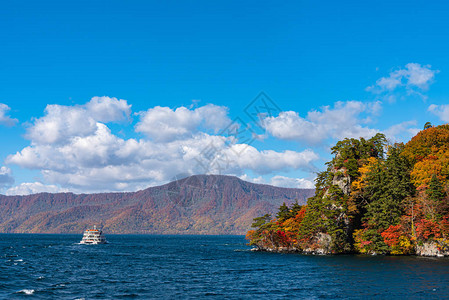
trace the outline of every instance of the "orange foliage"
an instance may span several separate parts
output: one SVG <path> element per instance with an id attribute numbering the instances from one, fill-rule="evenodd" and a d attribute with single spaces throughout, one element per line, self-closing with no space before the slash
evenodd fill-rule
<path id="1" fill-rule="evenodd" d="M 397 247 L 399 243 L 399 238 L 401 235 L 402 229 L 400 224 L 395 226 L 392 225 L 387 229 L 383 232 L 381 234 L 384 239 L 385 244 L 386 244 L 392 248 Z"/>
<path id="2" fill-rule="evenodd" d="M 411 173 L 411 177 L 412 181 L 417 188 L 427 187 L 433 175 L 437 175 L 438 179 L 441 181 L 445 180 L 449 171 L 449 151 L 439 150 L 438 152 L 431 154 L 419 161 L 415 164 Z"/>
<path id="3" fill-rule="evenodd" d="M 404 232 L 403 227 L 399 224 L 395 226 L 391 225 L 388 229 L 381 233 L 381 235 L 384 239 L 384 243 L 390 247 L 390 254 L 397 255 L 409 254 L 413 252 L 413 244 L 409 238 Z"/>
<path id="4" fill-rule="evenodd" d="M 298 212 L 294 218 L 290 218 L 281 223 L 278 223 L 280 230 L 279 232 L 278 230 L 278 235 L 280 239 L 284 244 L 295 243 L 297 242 L 297 237 L 301 223 L 305 215 L 306 209 L 306 207 L 302 207 L 300 211 Z"/>
<path id="5" fill-rule="evenodd" d="M 307 208 L 307 206 L 303 206 L 300 211 L 299 211 L 295 217 L 296 222 L 301 223 L 305 216 Z"/>
<path id="6" fill-rule="evenodd" d="M 256 231 L 254 230 L 249 230 L 246 234 L 245 238 L 246 240 L 250 240 L 254 239 L 255 235 L 256 235 Z"/>
<path id="7" fill-rule="evenodd" d="M 449 216 L 445 216 L 440 223 L 441 232 L 442 234 L 445 238 L 449 237 Z"/>
<path id="8" fill-rule="evenodd" d="M 449 125 L 442 125 L 440 126 L 434 127 L 421 131 L 407 143 L 402 154 L 408 158 L 411 162 L 416 162 L 420 161 L 425 158 L 430 154 L 436 149 L 445 151 L 449 149 Z"/>
<path id="9" fill-rule="evenodd" d="M 416 229 L 417 237 L 424 240 L 427 240 L 431 238 L 440 238 L 441 236 L 441 231 L 438 223 L 431 220 L 423 219 L 421 219 L 417 224 Z"/>

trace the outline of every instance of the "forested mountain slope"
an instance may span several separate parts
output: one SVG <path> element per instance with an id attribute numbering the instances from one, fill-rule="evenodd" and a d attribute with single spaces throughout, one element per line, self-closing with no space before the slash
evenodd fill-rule
<path id="1" fill-rule="evenodd" d="M 232 176 L 208 175 L 196 175 L 163 185 L 132 193 L 117 193 L 83 194 L 62 193 L 54 194 L 44 193 L 26 196 L 0 196 L 0 232 L 33 233 L 80 233 L 88 227 L 95 224 L 103 228 L 106 233 L 150 233 L 173 234 L 244 234 L 249 227 L 253 218 L 261 214 L 273 212 L 284 201 L 291 204 L 297 199 L 302 204 L 313 194 L 313 190 L 292 189 L 249 183 Z"/>

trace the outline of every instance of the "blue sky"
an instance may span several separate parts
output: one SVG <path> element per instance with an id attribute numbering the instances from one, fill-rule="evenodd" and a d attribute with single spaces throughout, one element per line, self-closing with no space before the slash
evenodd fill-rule
<path id="1" fill-rule="evenodd" d="M 163 183 L 182 174 L 215 173 L 232 174 L 251 181 L 291 187 L 311 187 L 316 171 L 324 169 L 324 162 L 329 159 L 329 149 L 339 138 L 369 136 L 382 131 L 393 141 L 406 141 L 428 121 L 438 125 L 449 122 L 448 90 L 449 80 L 448 4 L 442 1 L 378 1 L 370 3 L 359 1 L 285 1 L 281 3 L 273 1 L 189 1 L 82 1 L 72 2 L 50 1 L 14 1 L 3 5 L 0 14 L 0 35 L 3 41 L 0 53 L 0 194 L 24 194 L 45 191 L 62 191 L 85 192 L 135 190 Z M 258 125 L 245 112 L 245 108 L 263 91 L 279 109 L 260 115 Z M 237 119 L 241 121 L 239 130 L 255 134 L 251 140 L 223 133 Z"/>

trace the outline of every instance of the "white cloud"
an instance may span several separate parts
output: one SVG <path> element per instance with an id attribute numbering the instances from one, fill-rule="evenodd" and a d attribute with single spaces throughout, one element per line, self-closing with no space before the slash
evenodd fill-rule
<path id="1" fill-rule="evenodd" d="M 405 74 L 403 76 L 408 79 L 407 84 L 408 85 L 419 87 L 421 89 L 427 89 L 429 84 L 432 82 L 436 73 L 440 71 L 436 70 L 431 70 L 431 65 L 425 65 L 421 66 L 420 64 L 416 63 L 410 63 L 406 65 L 406 70 L 402 72 Z"/>
<path id="2" fill-rule="evenodd" d="M 439 117 L 441 121 L 445 122 L 449 122 L 449 105 L 447 104 L 441 105 L 437 105 L 433 104 L 428 107 L 428 111 Z"/>
<path id="3" fill-rule="evenodd" d="M 281 112 L 278 117 L 269 117 L 264 120 L 265 128 L 272 136 L 280 139 L 293 140 L 310 143 L 317 144 L 331 138 L 339 139 L 348 138 L 371 137 L 377 133 L 377 130 L 360 125 L 369 121 L 369 118 L 361 119 L 362 114 L 376 115 L 381 109 L 381 105 L 379 102 L 369 103 L 364 103 L 357 101 L 348 101 L 346 102 L 336 102 L 333 108 L 327 106 L 323 107 L 321 111 L 312 111 L 308 113 L 306 118 L 301 118 L 297 112 L 291 111 Z"/>
<path id="4" fill-rule="evenodd" d="M 26 195 L 46 192 L 51 193 L 70 192 L 68 191 L 70 190 L 61 188 L 55 185 L 45 185 L 39 182 L 36 182 L 32 183 L 23 183 L 17 186 L 15 186 L 11 188 L 6 191 L 6 195 Z"/>
<path id="5" fill-rule="evenodd" d="M 429 86 L 434 80 L 435 74 L 439 72 L 438 70 L 432 70 L 430 65 L 423 65 L 416 63 L 409 63 L 405 65 L 405 68 L 401 68 L 392 72 L 390 72 L 389 76 L 378 79 L 374 85 L 367 88 L 367 90 L 372 91 L 378 93 L 386 92 L 391 92 L 400 87 L 404 87 L 411 93 L 416 93 L 422 96 L 416 89 L 423 90 L 427 90 Z M 391 97 L 389 101 L 393 100 Z"/>
<path id="6" fill-rule="evenodd" d="M 271 178 L 270 183 L 271 185 L 290 188 L 308 188 L 310 189 L 315 188 L 314 183 L 315 182 L 302 178 L 292 178 L 278 175 Z"/>
<path id="7" fill-rule="evenodd" d="M 177 139 L 188 138 L 201 129 L 212 130 L 216 133 L 230 124 L 232 122 L 228 117 L 228 110 L 226 107 L 210 104 L 191 110 L 185 107 L 180 107 L 175 110 L 168 107 L 163 107 L 157 106 L 140 113 L 140 121 L 136 126 L 136 131 L 141 132 L 156 141 L 165 142 L 173 141 Z"/>
<path id="8" fill-rule="evenodd" d="M 382 102 L 380 101 L 375 101 L 377 102 L 372 102 L 366 103 L 367 107 L 368 114 L 369 113 L 373 115 L 377 115 L 376 116 L 380 114 L 382 110 Z"/>
<path id="9" fill-rule="evenodd" d="M 251 146 L 239 144 L 228 147 L 223 137 L 209 135 L 202 133 L 188 139 L 166 143 L 155 143 L 151 141 L 139 140 L 121 140 L 100 128 L 96 135 L 72 140 L 70 144 L 57 147 L 39 146 L 29 146 L 18 153 L 7 158 L 7 162 L 16 164 L 28 168 L 40 169 L 45 180 L 53 184 L 58 184 L 76 191 L 135 190 L 158 184 L 164 183 L 180 173 L 197 174 L 205 173 L 239 175 L 246 170 L 250 170 L 258 174 L 263 174 L 275 171 L 292 170 L 315 170 L 312 164 L 319 156 L 309 149 L 302 152 L 289 151 L 279 152 L 270 150 L 260 151 Z M 206 158 L 203 151 L 213 144 L 213 150 Z"/>
<path id="10" fill-rule="evenodd" d="M 415 127 L 417 123 L 415 120 L 410 120 L 412 121 L 407 121 L 396 124 L 383 131 L 387 138 L 393 142 L 398 142 L 410 139 L 413 136 L 417 134 L 417 133 L 421 130 Z"/>
<path id="11" fill-rule="evenodd" d="M 316 171 L 316 170 L 312 163 L 320 158 L 313 150 L 305 150 L 301 152 L 287 150 L 282 152 L 278 152 L 271 150 L 260 151 L 253 147 L 245 144 L 236 144 L 227 149 L 224 149 L 224 153 L 241 169 L 248 169 L 260 174 L 267 174 L 274 171 L 289 170 L 287 169 L 295 170 Z"/>
<path id="12" fill-rule="evenodd" d="M 62 172 L 67 172 L 71 170 L 87 167 L 102 167 L 102 166 L 122 164 L 133 161 L 138 157 L 136 152 L 141 150 L 138 142 L 134 139 L 124 140 L 112 134 L 109 128 L 105 124 L 99 123 L 95 123 L 96 129 L 92 134 L 85 136 L 72 136 L 62 143 L 53 145 L 45 143 L 42 144 L 34 143 L 30 146 L 26 147 L 16 154 L 7 157 L 6 162 L 19 165 L 26 168 L 33 169 L 47 169 L 56 170 Z"/>
<path id="13" fill-rule="evenodd" d="M 76 192 L 93 192 L 119 190 L 131 191 L 166 182 L 180 173 L 197 174 L 207 173 L 241 175 L 248 169 L 257 174 L 264 174 L 279 170 L 314 170 L 313 163 L 319 156 L 311 150 L 300 152 L 287 150 L 279 152 L 271 150 L 260 151 L 253 147 L 245 144 L 232 144 L 238 142 L 232 137 L 225 137 L 204 132 L 202 130 L 210 130 L 217 131 L 228 125 L 227 108 L 213 105 L 208 105 L 192 110 L 185 108 L 174 110 L 168 108 L 156 107 L 140 114 L 142 118 L 136 127 L 146 131 L 152 139 L 121 138 L 113 134 L 107 125 L 97 120 L 117 120 L 125 118 L 128 106 L 117 100 L 112 101 L 113 111 L 123 111 L 123 114 L 108 113 L 100 116 L 96 113 L 96 108 L 105 104 L 98 98 L 94 98 L 88 104 L 79 106 L 48 105 L 44 117 L 35 120 L 28 130 L 27 136 L 31 141 L 30 145 L 18 152 L 6 158 L 6 163 L 20 166 L 24 168 L 40 170 L 44 180 L 48 184 L 58 186 Z M 29 183 L 16 188 L 21 191 L 28 188 L 33 193 Z M 153 132 L 150 125 L 159 122 L 160 129 Z M 113 110 L 118 104 L 121 109 Z M 164 132 L 170 138 L 163 138 Z M 31 187 L 41 187 L 35 184 Z"/>
<path id="14" fill-rule="evenodd" d="M 259 184 L 268 184 L 279 187 L 292 188 L 304 188 L 311 189 L 315 188 L 314 182 L 310 180 L 302 178 L 296 178 L 288 177 L 277 175 L 272 177 L 268 180 L 266 180 L 261 176 L 253 178 L 245 174 L 241 176 L 240 175 L 240 179 L 251 182 Z"/>
<path id="15" fill-rule="evenodd" d="M 44 116 L 35 120 L 34 124 L 27 131 L 26 137 L 34 143 L 51 145 L 55 144 L 64 143 L 69 139 L 76 137 L 84 137 L 95 133 L 97 129 L 97 121 L 102 122 L 106 122 L 121 121 L 127 118 L 130 114 L 130 107 L 125 100 L 117 100 L 116 98 L 102 97 L 94 97 L 86 105 L 78 106 L 47 105 Z"/>
<path id="16" fill-rule="evenodd" d="M 10 109 L 11 108 L 7 105 L 2 103 L 0 103 L 0 125 L 11 126 L 15 125 L 18 121 L 17 119 L 12 118 L 9 116 L 7 114 Z"/>
<path id="17" fill-rule="evenodd" d="M 81 107 L 73 107 L 57 105 L 47 105 L 45 112 L 45 116 L 36 120 L 33 126 L 28 129 L 26 137 L 35 143 L 40 144 L 54 144 L 64 142 L 68 139 L 74 136 L 87 136 L 95 132 L 96 128 L 96 123 L 94 119 L 86 115 L 86 110 Z"/>
<path id="18" fill-rule="evenodd" d="M 12 177 L 12 173 L 10 169 L 7 167 L 3 166 L 1 167 L 0 168 L 0 189 L 7 187 L 13 184 L 14 182 L 14 178 Z"/>
<path id="19" fill-rule="evenodd" d="M 94 97 L 84 106 L 89 114 L 94 120 L 105 123 L 126 120 L 130 117 L 131 111 L 131 105 L 128 105 L 126 100 L 114 98 L 104 96 L 102 97 Z"/>

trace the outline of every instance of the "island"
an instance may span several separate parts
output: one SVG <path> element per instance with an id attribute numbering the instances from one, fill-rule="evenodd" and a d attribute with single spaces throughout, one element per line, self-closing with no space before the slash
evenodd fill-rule
<path id="1" fill-rule="evenodd" d="M 369 139 L 361 139 L 348 138 L 338 142 L 332 149 L 333 159 L 326 164 L 327 170 L 317 174 L 315 195 L 309 198 L 306 205 L 281 205 L 275 217 L 268 214 L 254 219 L 251 230 L 247 232 L 246 237 L 255 250 L 279 252 L 297 252 L 307 254 L 342 254 L 355 253 L 373 255 L 412 255 L 441 257 L 449 255 L 449 125 L 432 126 L 428 122 L 423 129 L 407 143 L 389 143 L 384 135 L 380 133 Z"/>

